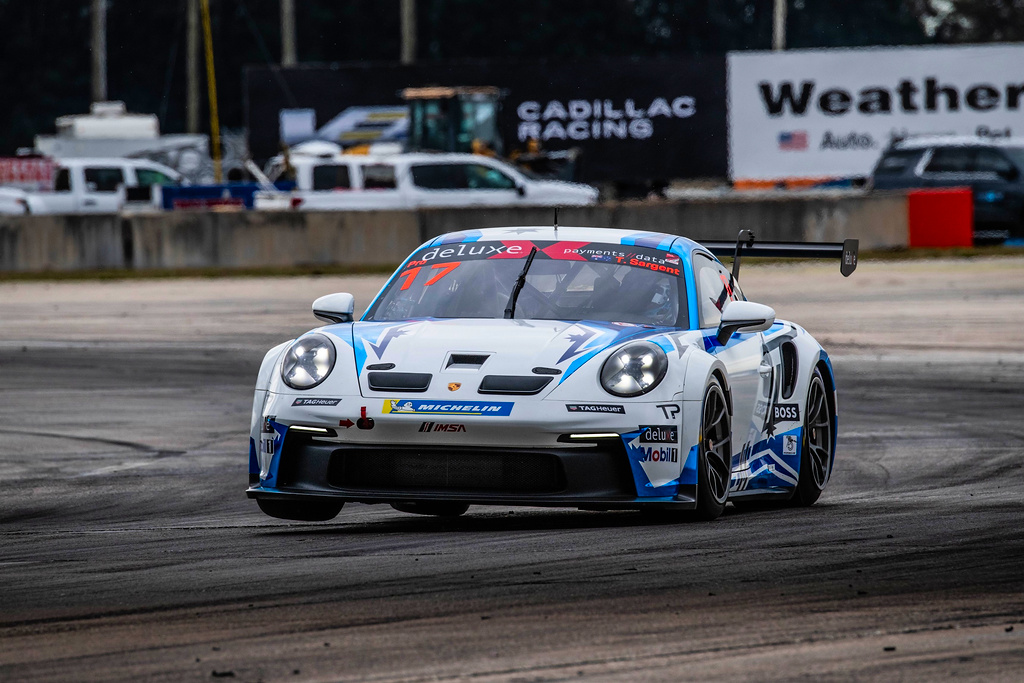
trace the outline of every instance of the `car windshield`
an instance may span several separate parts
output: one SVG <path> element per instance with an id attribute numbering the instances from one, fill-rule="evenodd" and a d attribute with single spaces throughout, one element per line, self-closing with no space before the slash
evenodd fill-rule
<path id="1" fill-rule="evenodd" d="M 1010 158 L 1019 171 L 1024 172 L 1024 147 L 1002 147 L 1003 150 Z"/>
<path id="2" fill-rule="evenodd" d="M 427 247 L 416 253 L 390 282 L 367 314 L 365 320 L 394 321 L 416 318 L 503 318 L 513 288 L 534 245 L 538 249 L 516 302 L 515 319 L 587 320 L 668 326 L 686 326 L 687 308 L 680 258 L 675 254 L 652 248 L 599 243 L 539 241 L 503 241 L 499 242 L 469 242 Z"/>

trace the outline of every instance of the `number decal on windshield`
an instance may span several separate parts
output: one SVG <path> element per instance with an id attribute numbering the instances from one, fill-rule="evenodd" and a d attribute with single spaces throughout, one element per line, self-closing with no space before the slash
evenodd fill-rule
<path id="1" fill-rule="evenodd" d="M 437 282 L 446 275 L 451 272 L 460 265 L 460 262 L 451 262 L 449 263 L 442 263 L 433 265 L 431 269 L 444 269 L 425 282 L 425 286 L 429 286 Z"/>

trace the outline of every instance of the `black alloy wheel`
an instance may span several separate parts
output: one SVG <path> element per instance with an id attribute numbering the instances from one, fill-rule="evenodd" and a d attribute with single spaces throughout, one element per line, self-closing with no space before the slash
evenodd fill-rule
<path id="1" fill-rule="evenodd" d="M 811 379 L 805 405 L 804 430 L 798 482 L 790 503 L 796 506 L 809 506 L 815 503 L 824 489 L 830 476 L 833 457 L 833 418 L 828 401 L 826 389 L 820 371 L 816 369 Z"/>
<path id="2" fill-rule="evenodd" d="M 698 486 L 696 515 L 698 519 L 707 521 L 714 520 L 722 514 L 728 497 L 731 478 L 731 421 L 727 402 L 724 391 L 717 378 L 713 378 L 706 389 L 703 403 L 701 428 L 698 455 Z"/>

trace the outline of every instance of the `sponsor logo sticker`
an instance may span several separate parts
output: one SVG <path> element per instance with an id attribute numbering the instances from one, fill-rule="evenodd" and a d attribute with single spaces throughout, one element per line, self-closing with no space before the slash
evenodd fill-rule
<path id="1" fill-rule="evenodd" d="M 783 455 L 794 455 L 797 453 L 798 441 L 797 436 L 788 434 L 783 436 Z"/>
<path id="2" fill-rule="evenodd" d="M 798 404 L 775 404 L 773 412 L 773 418 L 775 422 L 797 421 L 800 419 L 799 408 Z"/>
<path id="3" fill-rule="evenodd" d="M 662 410 L 665 419 L 673 419 L 681 412 L 681 407 L 677 404 L 658 404 L 656 407 Z"/>
<path id="4" fill-rule="evenodd" d="M 466 428 L 464 424 L 448 423 L 422 422 L 418 432 L 467 432 Z"/>
<path id="5" fill-rule="evenodd" d="M 624 407 L 621 405 L 605 404 L 566 404 L 567 412 L 602 413 L 624 414 Z"/>
<path id="6" fill-rule="evenodd" d="M 640 459 L 643 462 L 678 462 L 678 448 L 674 447 L 655 447 L 657 446 L 647 447 L 641 446 L 639 449 L 644 456 Z"/>
<path id="7" fill-rule="evenodd" d="M 383 401 L 382 414 L 416 414 L 449 415 L 498 416 L 509 416 L 514 406 L 514 402 L 493 402 L 483 401 L 471 402 L 390 399 Z"/>
<path id="8" fill-rule="evenodd" d="M 640 425 L 640 443 L 678 443 L 678 428 L 673 425 Z"/>
<path id="9" fill-rule="evenodd" d="M 292 406 L 335 406 L 339 404 L 342 399 L 330 398 L 297 398 L 293 401 Z"/>

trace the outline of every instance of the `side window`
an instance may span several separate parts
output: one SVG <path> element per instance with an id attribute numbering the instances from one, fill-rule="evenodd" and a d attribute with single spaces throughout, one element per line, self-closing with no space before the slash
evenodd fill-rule
<path id="1" fill-rule="evenodd" d="M 923 150 L 918 149 L 916 150 L 897 150 L 886 152 L 881 159 L 875 171 L 875 176 L 896 176 L 914 168 L 922 156 Z"/>
<path id="2" fill-rule="evenodd" d="M 396 189 L 396 176 L 394 166 L 387 164 L 373 164 L 363 166 L 363 185 L 364 189 Z"/>
<path id="3" fill-rule="evenodd" d="M 140 187 L 149 187 L 153 185 L 174 185 L 175 181 L 170 177 L 159 171 L 151 169 L 137 168 L 136 173 L 137 180 Z"/>
<path id="4" fill-rule="evenodd" d="M 418 164 L 411 167 L 411 173 L 414 185 L 423 189 L 440 190 L 465 189 L 466 185 L 464 175 L 460 171 L 461 167 L 453 164 Z"/>
<path id="5" fill-rule="evenodd" d="M 350 175 L 348 166 L 344 164 L 325 164 L 315 166 L 313 170 L 313 190 L 322 190 L 351 189 Z"/>
<path id="6" fill-rule="evenodd" d="M 470 164 L 465 166 L 465 170 L 468 187 L 472 189 L 515 189 L 516 184 L 511 178 L 498 170 L 482 164 Z"/>
<path id="7" fill-rule="evenodd" d="M 975 161 L 975 172 L 994 173 L 1004 176 L 1014 175 L 1015 168 L 1012 164 L 1000 151 L 993 149 L 978 149 Z"/>
<path id="8" fill-rule="evenodd" d="M 701 328 L 717 327 L 721 320 L 722 311 L 728 301 L 742 300 L 743 296 L 737 284 L 732 283 L 731 273 L 720 264 L 699 253 L 694 255 L 694 265 L 701 322 Z"/>
<path id="9" fill-rule="evenodd" d="M 89 189 L 96 192 L 107 193 L 116 192 L 117 186 L 124 183 L 124 177 L 121 168 L 105 167 L 84 168 L 85 181 Z"/>
<path id="10" fill-rule="evenodd" d="M 973 171 L 974 149 L 963 147 L 936 148 L 924 171 L 931 173 L 965 173 Z"/>
<path id="11" fill-rule="evenodd" d="M 57 192 L 70 192 L 71 188 L 70 177 L 70 170 L 62 167 L 57 169 L 54 179 L 54 190 Z"/>

